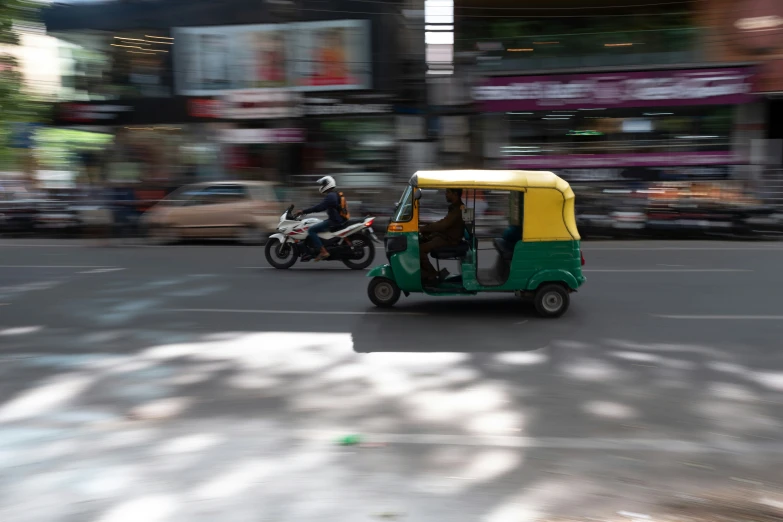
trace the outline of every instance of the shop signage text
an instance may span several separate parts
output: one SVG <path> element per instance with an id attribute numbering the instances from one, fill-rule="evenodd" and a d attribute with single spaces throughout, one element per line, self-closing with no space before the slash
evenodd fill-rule
<path id="1" fill-rule="evenodd" d="M 281 128 L 279 129 L 225 129 L 219 132 L 219 140 L 224 143 L 245 144 L 262 144 L 285 143 L 299 143 L 304 141 L 305 134 L 303 129 L 293 128 Z"/>
<path id="2" fill-rule="evenodd" d="M 626 107 L 719 104 L 732 105 L 752 101 L 752 72 L 747 69 L 730 69 L 671 71 L 658 71 L 623 73 L 495 78 L 473 90 L 474 100 L 484 104 L 485 111 L 502 111 Z"/>
<path id="3" fill-rule="evenodd" d="M 623 175 L 626 171 L 626 167 L 616 167 L 614 168 L 600 168 L 566 169 L 558 170 L 557 175 L 569 182 L 586 182 L 609 181 L 618 181 L 632 179 L 632 176 L 624 177 Z M 686 166 L 668 167 L 663 176 L 676 179 L 679 178 L 725 178 L 729 177 L 730 171 L 730 167 L 725 165 L 713 165 L 709 166 Z"/>
<path id="4" fill-rule="evenodd" d="M 592 168 L 633 167 L 697 166 L 742 164 L 748 162 L 741 155 L 728 151 L 715 151 L 713 152 L 689 152 L 658 154 L 607 154 L 585 155 L 521 156 L 505 158 L 505 167 L 511 169 L 569 169 Z"/>
<path id="5" fill-rule="evenodd" d="M 738 0 L 737 5 L 727 13 L 732 24 L 736 43 L 750 51 L 762 53 L 771 51 L 778 48 L 783 48 L 783 2 L 779 0 Z M 741 18 L 733 18 L 739 13 Z"/>
<path id="6" fill-rule="evenodd" d="M 777 16 L 762 16 L 764 17 L 746 18 L 735 21 L 735 27 L 741 30 L 748 31 L 771 30 L 783 26 L 783 17 Z"/>
<path id="7" fill-rule="evenodd" d="M 393 106 L 386 104 L 336 104 L 332 105 L 305 105 L 305 113 L 310 116 L 342 115 L 357 114 L 387 114 L 393 112 Z"/>
<path id="8" fill-rule="evenodd" d="M 239 91 L 230 93 L 219 99 L 191 99 L 188 104 L 191 117 L 211 119 L 266 119 L 294 117 L 301 117 L 301 95 L 290 91 L 282 90 L 254 91 Z"/>
<path id="9" fill-rule="evenodd" d="M 103 105 L 81 104 L 72 103 L 74 104 L 66 104 L 63 106 L 61 119 L 65 121 L 86 123 L 91 122 L 106 124 L 118 118 L 120 114 L 133 111 L 133 107 L 124 105 Z"/>

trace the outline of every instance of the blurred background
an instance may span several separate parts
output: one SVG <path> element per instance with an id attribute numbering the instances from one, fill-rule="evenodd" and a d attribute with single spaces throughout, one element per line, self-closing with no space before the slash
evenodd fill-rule
<path id="1" fill-rule="evenodd" d="M 783 310 L 777 288 L 783 287 L 783 242 L 763 241 L 783 236 L 783 0 L 91 0 L 0 1 L 0 472 L 0 522 L 405 521 L 492 522 L 617 521 L 781 521 L 783 501 Z M 203 245 L 167 248 L 92 248 L 92 241 L 49 238 L 127 238 L 166 244 L 193 237 L 262 244 L 288 205 L 304 208 L 320 200 L 315 179 L 332 174 L 355 217 L 372 214 L 381 233 L 405 183 L 417 169 L 549 169 L 572 183 L 582 236 L 587 281 L 566 317 L 540 320 L 523 300 L 491 293 L 472 299 L 410 296 L 399 311 L 371 309 L 364 275 L 329 263 L 275 271 L 258 248 Z M 499 236 L 507 225 L 508 194 L 475 193 L 478 237 Z M 442 194 L 426 193 L 420 215 L 425 222 L 444 216 Z M 693 502 L 670 518 L 660 499 Z M 765 502 L 748 513 L 745 501 Z"/>
<path id="2" fill-rule="evenodd" d="M 250 207 L 237 202 L 262 201 L 270 218 L 262 230 L 237 230 L 237 238 L 258 239 L 269 233 L 286 202 L 308 203 L 317 198 L 312 181 L 326 174 L 336 176 L 355 213 L 387 216 L 405 181 L 419 168 L 550 169 L 572 183 L 576 191 L 581 229 L 586 237 L 775 237 L 783 232 L 783 3 L 772 0 L 690 0 L 638 2 L 618 0 L 510 2 L 506 0 L 370 0 L 166 1 L 116 0 L 42 4 L 15 0 L 2 3 L 3 68 L 0 72 L 0 101 L 4 116 L 0 130 L 0 228 L 4 234 L 89 234 L 88 228 L 124 228 L 147 235 L 137 224 L 142 214 L 180 186 L 199 183 L 188 197 L 219 192 L 220 203 L 233 205 L 239 229 Z M 502 227 L 504 207 L 486 193 L 478 221 L 486 228 Z M 269 182 L 274 189 L 252 196 L 243 182 Z M 219 203 L 213 198 L 201 198 L 191 206 Z M 236 181 L 227 191 L 209 184 Z"/>

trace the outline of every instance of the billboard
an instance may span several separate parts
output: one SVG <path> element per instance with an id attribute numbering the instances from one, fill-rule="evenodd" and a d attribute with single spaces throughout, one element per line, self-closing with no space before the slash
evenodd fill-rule
<path id="1" fill-rule="evenodd" d="M 371 87 L 372 72 L 371 61 L 370 22 L 366 20 L 337 20 L 294 24 L 297 38 L 293 63 L 295 88 L 304 91 L 324 91 L 366 89 Z"/>
<path id="2" fill-rule="evenodd" d="M 218 94 L 230 90 L 264 88 L 277 88 L 289 86 L 288 55 L 294 44 L 291 40 L 292 33 L 275 24 L 256 25 L 200 27 L 175 29 L 175 67 L 176 89 L 178 94 L 190 96 L 206 96 Z"/>
<path id="3" fill-rule="evenodd" d="M 300 91 L 367 89 L 371 84 L 370 30 L 368 21 L 354 20 L 341 20 L 325 22 L 174 28 L 176 93 L 187 96 L 209 96 L 242 89 L 258 89 L 289 88 Z"/>

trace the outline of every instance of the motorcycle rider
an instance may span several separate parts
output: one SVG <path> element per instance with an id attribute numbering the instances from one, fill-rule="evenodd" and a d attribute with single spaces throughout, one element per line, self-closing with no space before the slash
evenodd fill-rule
<path id="1" fill-rule="evenodd" d="M 313 247 L 320 250 L 320 252 L 314 261 L 320 261 L 331 256 L 324 246 L 318 234 L 327 231 L 331 228 L 344 224 L 346 220 L 341 215 L 340 199 L 336 191 L 336 180 L 331 176 L 326 176 L 317 180 L 319 187 L 319 192 L 325 196 L 321 203 L 309 208 L 300 211 L 301 214 L 309 214 L 326 211 L 328 218 L 320 223 L 313 225 L 308 231 L 308 235 Z M 351 243 L 346 239 L 349 244 Z"/>

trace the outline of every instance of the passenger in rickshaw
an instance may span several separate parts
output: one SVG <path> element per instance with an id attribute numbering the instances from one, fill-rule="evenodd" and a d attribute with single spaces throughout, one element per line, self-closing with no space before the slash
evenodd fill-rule
<path id="1" fill-rule="evenodd" d="M 500 259 L 511 263 L 516 244 L 522 239 L 522 230 L 523 210 L 522 205 L 525 197 L 520 193 L 516 192 L 509 192 L 509 207 L 508 211 L 509 225 L 504 231 L 501 238 L 495 238 L 493 241 L 494 246 L 500 256 Z"/>
<path id="2" fill-rule="evenodd" d="M 429 259 L 429 254 L 435 249 L 459 244 L 463 237 L 465 225 L 463 220 L 462 211 L 464 204 L 462 200 L 462 189 L 446 189 L 446 199 L 449 204 L 447 215 L 441 220 L 421 227 L 420 254 L 421 271 L 422 279 L 425 283 L 433 283 L 446 274 L 438 274 Z"/>

